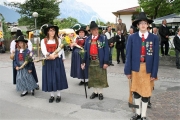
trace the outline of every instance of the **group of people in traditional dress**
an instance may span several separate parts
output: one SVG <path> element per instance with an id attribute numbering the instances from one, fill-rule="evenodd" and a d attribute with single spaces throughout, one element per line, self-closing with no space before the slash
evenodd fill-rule
<path id="1" fill-rule="evenodd" d="M 133 22 L 133 26 L 139 27 L 139 31 L 129 36 L 127 41 L 126 50 L 126 60 L 122 60 L 125 63 L 124 72 L 128 79 L 131 84 L 130 91 L 133 92 L 135 105 L 139 106 L 136 109 L 136 114 L 130 120 L 146 120 L 146 114 L 149 98 L 152 94 L 152 91 L 154 86 L 154 82 L 157 78 L 159 57 L 159 42 L 157 36 L 153 35 L 154 34 L 148 32 L 147 28 L 153 21 L 147 18 L 145 13 L 141 12 L 138 18 Z M 103 92 L 103 88 L 109 87 L 107 77 L 107 69 L 110 64 L 112 64 L 110 58 L 110 52 L 109 45 L 113 46 L 113 44 L 109 44 L 108 40 L 109 38 L 104 35 L 99 34 L 98 26 L 95 21 L 91 21 L 90 25 L 90 29 L 91 35 L 87 36 L 87 31 L 81 28 L 76 32 L 78 36 L 70 45 L 72 50 L 71 65 L 70 77 L 81 79 L 80 85 L 86 84 L 90 88 L 92 87 L 94 90 L 89 99 L 95 99 L 96 97 L 100 100 L 104 100 Z M 56 97 L 56 101 L 58 104 L 61 100 L 61 95 L 60 91 L 68 88 L 68 84 L 65 71 L 64 62 L 65 58 L 65 54 L 63 49 L 56 54 L 52 54 L 62 42 L 62 40 L 58 38 L 58 26 L 48 24 L 44 30 L 45 38 L 41 40 L 41 49 L 44 56 L 46 58 L 42 67 L 42 91 L 46 92 L 50 92 L 49 104 L 55 100 L 55 91 L 57 95 Z M 29 47 L 28 42 L 22 34 L 17 34 L 20 32 L 17 30 L 16 34 L 16 38 L 15 42 L 11 46 L 11 52 L 15 54 L 13 61 L 14 84 L 17 83 L 17 90 L 22 92 L 21 96 L 27 95 L 29 90 L 34 96 L 34 89 L 39 88 L 38 84 L 37 75 L 32 72 L 36 73 L 33 62 L 29 62 L 24 68 L 20 69 L 21 66 L 25 60 L 27 55 L 31 54 L 31 50 L 27 47 Z M 118 29 L 117 39 L 116 44 L 117 42 L 116 49 L 121 45 L 121 41 L 126 41 L 122 36 L 122 31 Z M 85 52 L 82 58 L 79 53 L 81 49 L 77 45 L 83 48 Z"/>

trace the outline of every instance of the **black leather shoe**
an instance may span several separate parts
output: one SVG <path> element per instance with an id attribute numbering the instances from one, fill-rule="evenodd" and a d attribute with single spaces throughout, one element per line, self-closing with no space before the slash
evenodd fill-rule
<path id="1" fill-rule="evenodd" d="M 93 92 L 91 96 L 90 95 L 90 99 L 94 99 L 95 97 L 99 97 L 97 96 L 99 95 Z"/>
<path id="2" fill-rule="evenodd" d="M 38 87 L 37 86 L 36 90 L 39 90 L 39 84 Z"/>
<path id="3" fill-rule="evenodd" d="M 99 96 L 99 100 L 103 100 L 103 98 L 104 98 L 102 93 L 100 93 Z"/>
<path id="4" fill-rule="evenodd" d="M 147 120 L 146 117 L 142 117 L 141 120 Z"/>
<path id="5" fill-rule="evenodd" d="M 25 96 L 29 93 L 27 91 L 25 94 L 21 94 L 21 97 Z"/>
<path id="6" fill-rule="evenodd" d="M 86 86 L 88 86 L 88 82 L 85 82 Z"/>
<path id="7" fill-rule="evenodd" d="M 114 66 L 114 64 L 111 64 L 111 66 Z"/>
<path id="8" fill-rule="evenodd" d="M 57 96 L 56 101 L 56 103 L 59 103 L 61 100 L 61 96 Z"/>
<path id="9" fill-rule="evenodd" d="M 120 64 L 120 62 L 117 62 L 117 64 Z"/>
<path id="10" fill-rule="evenodd" d="M 141 115 L 136 114 L 129 119 L 131 120 L 137 120 L 141 119 Z"/>
<path id="11" fill-rule="evenodd" d="M 54 101 L 54 97 L 52 95 L 49 100 L 49 103 L 52 103 Z"/>
<path id="12" fill-rule="evenodd" d="M 84 82 L 82 81 L 78 84 L 80 85 L 84 85 Z"/>
<path id="13" fill-rule="evenodd" d="M 31 94 L 32 94 L 33 97 L 34 95 L 34 91 L 33 89 Z"/>
<path id="14" fill-rule="evenodd" d="M 148 104 L 147 108 L 151 108 L 151 103 L 149 101 Z"/>

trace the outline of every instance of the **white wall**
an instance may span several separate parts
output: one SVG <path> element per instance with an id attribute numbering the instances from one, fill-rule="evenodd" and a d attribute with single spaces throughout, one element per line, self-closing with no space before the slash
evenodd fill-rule
<path id="1" fill-rule="evenodd" d="M 132 19 L 131 21 L 132 17 L 132 13 L 131 15 L 120 15 L 118 19 L 121 18 L 123 23 L 127 24 L 126 25 L 127 31 L 129 32 L 130 27 L 132 24 Z M 118 20 L 117 19 L 117 21 L 118 21 Z"/>

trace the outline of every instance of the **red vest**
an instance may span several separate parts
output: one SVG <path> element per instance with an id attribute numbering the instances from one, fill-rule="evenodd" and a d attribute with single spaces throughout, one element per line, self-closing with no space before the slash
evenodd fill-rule
<path id="1" fill-rule="evenodd" d="M 97 41 L 99 37 L 99 35 L 96 39 L 92 39 L 91 41 L 90 50 L 90 54 L 91 56 L 95 56 L 99 54 L 98 53 Z"/>
<path id="2" fill-rule="evenodd" d="M 48 39 L 44 38 L 44 42 L 46 46 L 47 52 L 50 52 L 51 53 L 55 51 L 57 47 L 57 46 L 56 42 L 55 44 L 47 44 L 47 40 Z"/>

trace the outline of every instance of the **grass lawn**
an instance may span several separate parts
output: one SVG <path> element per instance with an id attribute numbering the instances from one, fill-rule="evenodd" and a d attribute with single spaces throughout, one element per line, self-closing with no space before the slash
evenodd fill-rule
<path id="1" fill-rule="evenodd" d="M 112 58 L 115 62 L 116 60 L 116 54 L 117 56 L 115 46 L 113 49 L 113 53 Z M 170 57 L 171 56 L 175 56 L 175 52 L 174 49 L 171 49 L 169 52 Z M 161 57 L 161 51 L 159 47 L 159 54 Z M 121 59 L 120 60 L 121 62 Z"/>

